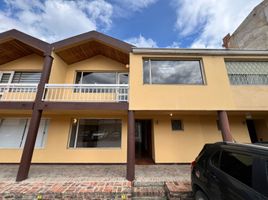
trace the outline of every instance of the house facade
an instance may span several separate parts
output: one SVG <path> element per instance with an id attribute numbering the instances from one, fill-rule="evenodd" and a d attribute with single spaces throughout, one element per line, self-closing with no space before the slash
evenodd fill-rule
<path id="1" fill-rule="evenodd" d="M 210 143 L 224 140 L 244 143 L 268 141 L 268 51 L 193 49 L 163 49 L 137 48 L 124 42 L 94 31 L 63 40 L 52 44 L 47 43 L 15 30 L 0 33 L 0 163 L 20 163 L 17 182 L 27 178 L 31 163 L 59 163 L 67 164 L 96 163 L 100 164 L 125 163 L 127 170 L 127 180 L 133 180 L 135 176 L 135 164 L 182 163 L 189 163 L 193 161 L 205 143 Z"/>

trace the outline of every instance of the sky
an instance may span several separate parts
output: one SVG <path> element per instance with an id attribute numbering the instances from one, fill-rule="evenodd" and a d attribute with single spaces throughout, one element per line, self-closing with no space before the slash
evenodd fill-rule
<path id="1" fill-rule="evenodd" d="M 124 41 L 132 44 L 138 47 L 185 48 L 222 48 L 222 39 L 226 34 L 234 32 L 239 25 L 251 11 L 251 10 L 263 0 L 0 0 L 0 33 L 12 29 L 16 29 L 50 43 L 71 37 L 88 31 L 95 30 Z"/>

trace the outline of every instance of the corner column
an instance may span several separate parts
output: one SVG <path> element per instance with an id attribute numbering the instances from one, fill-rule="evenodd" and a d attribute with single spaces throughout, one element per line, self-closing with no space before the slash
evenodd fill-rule
<path id="1" fill-rule="evenodd" d="M 130 110 L 128 112 L 128 129 L 127 146 L 127 173 L 126 177 L 128 181 L 133 181 L 135 178 L 135 123 L 134 112 Z"/>
<path id="2" fill-rule="evenodd" d="M 48 83 L 49 78 L 51 70 L 53 59 L 54 58 L 50 55 L 52 51 L 50 47 L 49 49 L 45 55 L 42 73 L 41 78 L 38 85 L 36 96 L 33 109 L 32 115 L 26 140 L 21 158 L 19 169 L 17 175 L 16 181 L 21 181 L 27 179 L 31 163 L 33 153 L 37 135 L 43 110 L 42 109 L 40 105 L 42 103 L 42 99 L 45 87 L 45 84 Z"/>
<path id="3" fill-rule="evenodd" d="M 223 141 L 233 142 L 233 138 L 231 134 L 229 123 L 228 116 L 226 111 L 217 111 L 220 127 L 222 135 Z"/>

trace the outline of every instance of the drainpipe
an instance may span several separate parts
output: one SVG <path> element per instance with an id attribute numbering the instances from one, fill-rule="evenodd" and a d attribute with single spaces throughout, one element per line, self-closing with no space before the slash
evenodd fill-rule
<path id="1" fill-rule="evenodd" d="M 16 181 L 21 181 L 27 179 L 30 168 L 33 153 L 36 140 L 42 114 L 43 110 L 42 106 L 42 99 L 45 87 L 45 84 L 48 83 L 49 78 L 51 70 L 53 59 L 52 55 L 51 57 L 52 50 L 51 46 L 49 46 L 44 54 L 44 60 L 42 73 L 41 78 L 38 85 L 36 96 L 34 104 L 28 132 L 25 144 L 23 150 L 20 163 L 19 168 L 17 175 Z"/>

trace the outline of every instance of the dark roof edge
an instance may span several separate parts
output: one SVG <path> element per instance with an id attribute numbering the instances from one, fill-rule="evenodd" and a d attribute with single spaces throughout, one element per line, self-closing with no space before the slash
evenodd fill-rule
<path id="1" fill-rule="evenodd" d="M 244 56 L 248 56 L 252 55 L 252 56 L 256 55 L 261 56 L 268 56 L 268 50 L 254 50 L 248 49 L 244 50 L 238 49 L 195 49 L 171 48 L 133 48 L 132 51 L 133 54 L 138 54 L 157 55 L 175 55 L 179 54 L 188 55 L 222 55 L 229 56 L 227 55 L 234 56 L 240 56 L 238 55 Z"/>
<path id="2" fill-rule="evenodd" d="M 0 33 L 0 43 L 3 42 L 13 39 L 19 40 L 19 41 L 36 49 L 46 54 L 50 54 L 51 50 L 51 48 L 50 44 L 41 40 L 31 36 L 27 34 L 22 32 L 15 29 L 13 29 Z"/>
<path id="3" fill-rule="evenodd" d="M 125 42 L 109 36 L 96 31 L 92 31 L 88 32 L 78 35 L 53 43 L 52 44 L 55 50 L 58 50 L 66 48 L 69 46 L 74 45 L 77 43 L 80 43 L 84 41 L 93 40 L 99 41 L 103 43 L 107 44 L 120 50 L 126 53 L 128 53 L 132 51 L 132 49 L 134 46 Z"/>

